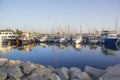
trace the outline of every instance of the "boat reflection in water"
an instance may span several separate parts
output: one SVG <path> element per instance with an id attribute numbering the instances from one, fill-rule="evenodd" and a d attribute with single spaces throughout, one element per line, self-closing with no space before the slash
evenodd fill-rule
<path id="1" fill-rule="evenodd" d="M 98 45 L 96 44 L 89 44 L 89 46 L 90 50 L 95 49 L 99 48 L 98 47 Z"/>
<path id="2" fill-rule="evenodd" d="M 120 50 L 120 48 L 119 44 L 117 45 L 102 45 L 101 49 L 102 53 L 104 53 L 106 55 L 115 55 L 117 52 L 117 50 Z"/>
<path id="3" fill-rule="evenodd" d="M 2 54 L 7 53 L 9 53 L 13 50 L 13 46 L 9 45 L 9 43 L 0 43 L 0 53 Z"/>
<path id="4" fill-rule="evenodd" d="M 32 50 L 32 49 L 36 47 L 36 44 L 31 44 L 27 45 L 23 45 L 15 48 L 19 48 L 17 49 L 20 50 L 28 52 Z"/>
<path id="5" fill-rule="evenodd" d="M 81 44 L 74 44 L 73 47 L 74 47 L 76 51 L 80 51 L 82 47 Z"/>
<path id="6" fill-rule="evenodd" d="M 67 48 L 68 45 L 66 44 L 60 44 L 57 46 L 61 49 L 63 49 Z"/>
<path id="7" fill-rule="evenodd" d="M 46 43 L 40 43 L 40 47 L 41 46 L 44 48 L 48 47 L 50 45 Z"/>

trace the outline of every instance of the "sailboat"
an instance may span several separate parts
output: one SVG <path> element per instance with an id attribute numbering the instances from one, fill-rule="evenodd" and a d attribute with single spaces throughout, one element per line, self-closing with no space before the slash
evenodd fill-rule
<path id="1" fill-rule="evenodd" d="M 78 44 L 82 43 L 83 39 L 82 38 L 81 25 L 80 27 L 80 35 L 77 35 L 72 39 L 73 43 Z"/>

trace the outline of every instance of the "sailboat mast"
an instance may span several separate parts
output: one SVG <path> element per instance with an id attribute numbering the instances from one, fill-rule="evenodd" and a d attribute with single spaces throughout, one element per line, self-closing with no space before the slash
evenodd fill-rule
<path id="1" fill-rule="evenodd" d="M 117 15 L 116 17 L 115 28 L 115 33 L 117 33 Z"/>
<path id="2" fill-rule="evenodd" d="M 81 28 L 82 26 L 80 24 L 80 35 L 82 35 L 82 32 Z"/>

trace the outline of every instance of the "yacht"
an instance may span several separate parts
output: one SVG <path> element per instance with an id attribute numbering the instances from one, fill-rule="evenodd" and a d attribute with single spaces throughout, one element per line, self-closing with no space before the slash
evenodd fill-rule
<path id="1" fill-rule="evenodd" d="M 66 37 L 62 37 L 61 39 L 60 37 L 59 43 L 67 43 L 67 41 Z"/>
<path id="2" fill-rule="evenodd" d="M 48 36 L 43 36 L 45 37 L 40 38 L 40 42 L 46 42 L 48 38 Z"/>
<path id="3" fill-rule="evenodd" d="M 11 40 L 15 40 L 17 36 L 18 35 L 15 35 L 12 31 L 2 30 L 4 31 L 0 31 L 0 43 L 6 43 Z"/>
<path id="4" fill-rule="evenodd" d="M 78 44 L 82 43 L 82 36 L 76 36 L 76 37 L 72 39 L 73 43 Z"/>

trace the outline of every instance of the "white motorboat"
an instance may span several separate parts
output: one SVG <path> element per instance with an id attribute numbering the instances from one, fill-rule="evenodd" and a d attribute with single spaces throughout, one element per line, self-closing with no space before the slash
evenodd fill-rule
<path id="1" fill-rule="evenodd" d="M 89 41 L 91 44 L 95 44 L 99 42 L 99 39 L 94 37 L 92 39 L 91 37 Z"/>
<path id="2" fill-rule="evenodd" d="M 41 38 L 40 41 L 41 42 L 46 42 L 48 38 L 49 37 L 45 36 Z"/>
<path id="3" fill-rule="evenodd" d="M 73 43 L 78 44 L 82 43 L 83 39 L 82 41 L 82 36 L 77 36 L 71 40 L 73 40 Z"/>
<path id="4" fill-rule="evenodd" d="M 64 37 L 60 38 L 59 42 L 62 43 L 66 43 L 67 41 L 68 40 Z"/>

